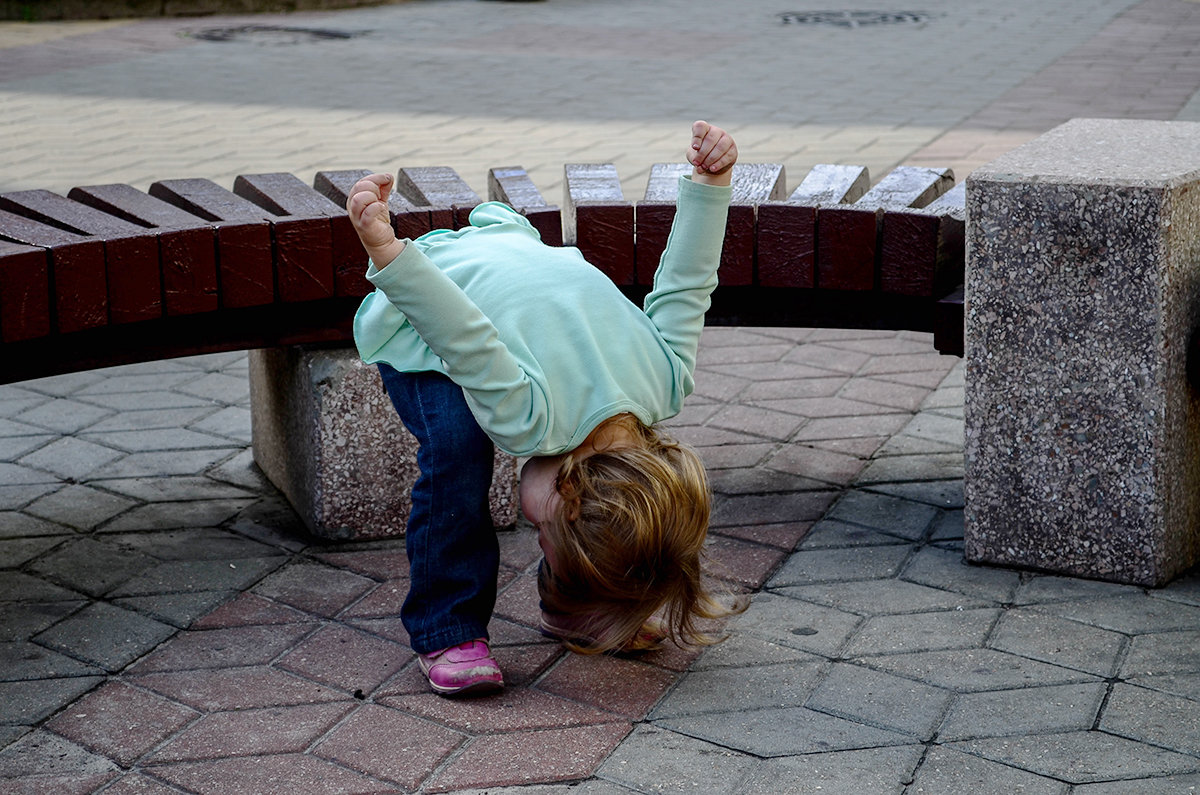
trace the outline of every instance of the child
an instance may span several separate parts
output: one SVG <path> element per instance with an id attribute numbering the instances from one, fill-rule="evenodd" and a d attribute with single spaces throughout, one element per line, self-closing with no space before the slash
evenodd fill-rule
<path id="1" fill-rule="evenodd" d="M 643 311 L 635 306 L 574 248 L 547 247 L 525 218 L 501 203 L 487 202 L 473 209 L 466 229 L 433 231 L 412 242 L 395 238 L 386 205 L 392 177 L 376 173 L 356 183 L 348 200 L 349 215 L 370 258 L 367 277 L 377 289 L 365 299 L 354 320 L 355 342 L 364 361 L 377 364 L 395 408 L 419 444 L 419 469 L 406 536 L 412 584 L 401 615 L 429 684 L 439 695 L 478 694 L 503 687 L 503 677 L 489 649 L 487 627 L 494 607 L 499 554 L 488 505 L 494 443 L 513 456 L 529 457 L 519 478 L 521 510 L 537 528 L 545 557 L 539 575 L 544 630 L 578 652 L 647 648 L 664 638 L 704 642 L 696 620 L 725 614 L 701 585 L 700 557 L 710 512 L 705 472 L 695 452 L 660 435 L 653 424 L 676 414 L 692 389 L 697 347 L 722 248 L 736 146 L 728 132 L 697 120 L 688 152 L 693 174 L 681 179 L 676 219 Z"/>

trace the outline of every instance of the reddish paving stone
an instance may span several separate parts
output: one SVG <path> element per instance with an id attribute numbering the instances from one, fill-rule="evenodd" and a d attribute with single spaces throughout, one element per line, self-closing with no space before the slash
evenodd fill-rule
<path id="1" fill-rule="evenodd" d="M 339 617 L 343 619 L 352 618 L 368 618 L 398 616 L 402 605 L 407 595 L 410 584 L 408 578 L 385 580 L 359 601 L 343 611 Z"/>
<path id="2" fill-rule="evenodd" d="M 681 646 L 667 640 L 659 648 L 648 652 L 636 654 L 633 658 L 645 663 L 678 673 L 685 671 L 699 658 L 705 647 Z"/>
<path id="3" fill-rule="evenodd" d="M 200 795 L 262 795 L 266 793 L 321 793 L 345 795 L 374 794 L 400 791 L 378 781 L 308 755 L 286 755 L 246 757 L 198 762 L 179 763 L 149 768 L 148 773 L 169 783 Z"/>
<path id="4" fill-rule="evenodd" d="M 357 702 L 339 702 L 223 712 L 206 715 L 146 760 L 146 764 L 213 759 L 225 757 L 302 752 L 357 706 Z"/>
<path id="5" fill-rule="evenodd" d="M 371 693 L 412 659 L 413 653 L 406 647 L 343 625 L 331 625 L 321 629 L 282 658 L 277 665 L 281 668 L 353 692 Z"/>
<path id="6" fill-rule="evenodd" d="M 328 617 L 333 617 L 376 586 L 372 580 L 347 571 L 313 564 L 295 564 L 276 572 L 255 587 L 255 592 L 305 611 Z"/>
<path id="7" fill-rule="evenodd" d="M 548 644 L 557 645 L 557 641 L 545 636 L 537 629 L 511 621 L 494 617 L 489 625 L 490 642 L 493 648 L 505 646 L 541 644 Z"/>
<path id="8" fill-rule="evenodd" d="M 91 750 L 114 760 L 126 767 L 179 729 L 198 717 L 198 713 L 192 709 L 120 682 L 110 681 L 71 705 L 46 724 L 47 728 Z"/>
<path id="9" fill-rule="evenodd" d="M 467 700 L 446 699 L 432 694 L 387 697 L 376 701 L 471 734 L 480 734 L 538 729 L 560 728 L 609 722 L 614 718 L 611 714 L 544 693 L 521 688 L 509 688 L 493 696 Z"/>
<path id="10" fill-rule="evenodd" d="M 192 671 L 144 674 L 130 678 L 131 683 L 147 688 L 205 712 L 210 712 L 344 700 L 346 694 L 320 684 L 309 681 L 266 666 L 240 668 L 198 670 Z"/>
<path id="11" fill-rule="evenodd" d="M 773 467 L 837 486 L 844 487 L 850 484 L 866 465 L 866 460 L 855 456 L 793 444 L 784 447 L 768 464 Z M 794 516 L 779 518 L 786 519 L 820 518 Z"/>
<path id="12" fill-rule="evenodd" d="M 527 572 L 518 577 L 499 594 L 495 611 L 496 615 L 526 626 L 536 626 L 540 624 L 540 600 L 537 589 L 536 572 Z"/>
<path id="13" fill-rule="evenodd" d="M 406 647 L 410 645 L 410 638 L 400 618 L 395 613 L 392 617 L 374 618 L 350 619 L 345 623 L 361 630 L 386 639 Z"/>
<path id="14" fill-rule="evenodd" d="M 468 739 L 464 735 L 426 722 L 395 710 L 368 703 L 332 732 L 313 751 L 316 755 L 371 776 L 396 783 L 409 790 L 416 789 L 447 757 Z"/>
<path id="15" fill-rule="evenodd" d="M 759 589 L 766 580 L 781 564 L 788 553 L 781 549 L 718 536 L 709 539 L 705 549 L 710 562 L 708 569 L 709 573 L 754 589 Z"/>
<path id="16" fill-rule="evenodd" d="M 297 623 L 310 621 L 312 617 L 291 607 L 246 591 L 193 624 L 191 629 L 211 629 L 240 626 Z"/>
<path id="17" fill-rule="evenodd" d="M 752 444 L 733 444 L 697 447 L 697 451 L 706 468 L 711 470 L 720 469 L 732 469 L 746 467 L 753 467 L 761 462 L 779 446 L 774 443 L 754 443 Z"/>
<path id="18" fill-rule="evenodd" d="M 565 649 L 556 642 L 516 646 L 498 647 L 494 649 L 494 654 L 501 668 L 508 686 L 524 686 L 536 679 L 558 659 L 566 653 Z"/>
<path id="19" fill-rule="evenodd" d="M 182 632 L 166 644 L 130 667 L 131 673 L 142 673 L 209 668 L 227 668 L 269 663 L 314 630 L 315 623 L 250 626 Z"/>
<path id="20" fill-rule="evenodd" d="M 604 655 L 589 656 L 573 654 L 568 656 L 538 683 L 537 689 L 612 712 L 632 720 L 642 720 L 666 691 L 678 678 L 675 674 L 654 666 L 628 659 Z"/>
<path id="21" fill-rule="evenodd" d="M 542 558 L 542 551 L 538 545 L 537 532 L 530 528 L 519 528 L 509 532 L 502 532 L 498 534 L 500 545 L 501 565 L 520 571 L 525 569 Z"/>
<path id="22" fill-rule="evenodd" d="M 804 522 L 787 522 L 781 523 L 722 527 L 714 531 L 721 535 L 745 540 L 776 547 L 785 551 L 792 551 L 809 532 L 814 523 L 810 521 Z"/>
<path id="23" fill-rule="evenodd" d="M 180 795 L 178 790 L 139 773 L 131 773 L 116 781 L 103 791 L 105 795 Z"/>
<path id="24" fill-rule="evenodd" d="M 379 549 L 371 550 L 340 552 L 321 552 L 313 556 L 336 567 L 346 569 L 379 580 L 389 580 L 408 577 L 409 565 L 407 555 L 403 549 Z"/>
<path id="25" fill-rule="evenodd" d="M 631 723 L 622 722 L 575 728 L 478 737 L 424 788 L 429 792 L 447 792 L 460 789 L 495 787 L 577 780 L 589 777 L 631 730 Z"/>

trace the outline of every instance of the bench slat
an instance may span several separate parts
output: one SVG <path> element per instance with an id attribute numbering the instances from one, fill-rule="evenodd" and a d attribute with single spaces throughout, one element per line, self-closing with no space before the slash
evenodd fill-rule
<path id="1" fill-rule="evenodd" d="M 426 206 L 431 208 L 431 222 L 434 228 L 460 228 L 469 224 L 468 217 L 471 210 L 483 201 L 452 168 L 443 166 L 403 167 L 397 172 L 396 190 L 417 207 Z"/>
<path id="2" fill-rule="evenodd" d="M 561 246 L 563 242 L 562 219 L 561 210 L 556 206 L 549 205 L 523 168 L 519 166 L 491 168 L 488 175 L 488 200 L 504 202 L 524 215 L 539 233 L 543 242 L 552 246 Z"/>
<path id="3" fill-rule="evenodd" d="M 607 275 L 619 286 L 628 286 L 640 283 L 635 270 L 634 225 L 634 206 L 624 198 L 614 164 L 565 164 L 564 169 L 563 244 L 576 246 L 587 260 Z"/>
<path id="4" fill-rule="evenodd" d="M 0 240 L 0 342 L 8 343 L 48 336 L 52 330 L 52 317 L 50 301 L 50 263 L 47 249 Z"/>
<path id="5" fill-rule="evenodd" d="M 960 286 L 957 290 L 938 302 L 935 307 L 934 345 L 937 352 L 947 355 L 964 356 L 965 344 L 964 288 Z"/>
<path id="6" fill-rule="evenodd" d="M 944 296 L 964 280 L 965 202 L 965 183 L 962 183 L 924 207 L 907 211 L 889 211 L 884 213 L 880 242 L 880 287 L 883 292 L 904 295 L 937 297 Z"/>
<path id="7" fill-rule="evenodd" d="M 72 200 L 136 224 L 149 227 L 157 234 L 164 306 L 167 316 L 215 311 L 219 305 L 216 250 L 216 237 L 212 223 L 125 184 L 107 184 L 72 188 L 68 195 Z"/>
<path id="8" fill-rule="evenodd" d="M 57 226 L 102 240 L 104 245 L 108 287 L 109 323 L 124 323 L 150 319 L 162 314 L 162 290 L 157 241 L 142 227 L 44 189 L 6 193 L 0 196 L 0 208 L 51 225 Z"/>

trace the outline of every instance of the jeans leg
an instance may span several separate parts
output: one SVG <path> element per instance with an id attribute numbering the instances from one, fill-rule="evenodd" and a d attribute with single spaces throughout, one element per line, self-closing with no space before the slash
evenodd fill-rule
<path id="1" fill-rule="evenodd" d="M 487 627 L 495 605 L 499 555 L 498 542 L 490 515 L 489 495 L 493 466 L 493 445 L 469 411 L 461 388 L 441 373 L 401 373 L 382 363 L 379 368 L 389 395 L 401 419 L 420 444 L 417 460 L 420 473 L 412 491 L 412 508 L 405 535 L 412 583 L 400 615 L 416 652 L 427 653 L 476 638 L 488 637 Z"/>

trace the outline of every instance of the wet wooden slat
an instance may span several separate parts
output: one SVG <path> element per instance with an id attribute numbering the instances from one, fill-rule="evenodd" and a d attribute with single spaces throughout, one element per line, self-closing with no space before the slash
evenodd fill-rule
<path id="1" fill-rule="evenodd" d="M 398 170 L 395 190 L 417 207 L 429 206 L 433 228 L 459 228 L 468 225 L 469 211 L 483 201 L 457 173 L 454 169 L 442 166 L 405 167 Z"/>
<path id="2" fill-rule="evenodd" d="M 195 314 L 216 310 L 219 305 L 215 231 L 212 223 L 130 186 L 120 183 L 77 187 L 69 191 L 68 198 L 130 222 L 151 228 L 157 236 L 164 308 L 167 315 Z"/>
<path id="3" fill-rule="evenodd" d="M 880 261 L 880 287 L 883 292 L 904 295 L 942 297 L 964 281 L 965 207 L 965 183 L 961 183 L 926 206 L 905 211 L 886 211 L 882 221 Z"/>
<path id="4" fill-rule="evenodd" d="M 394 230 L 400 239 L 414 239 L 430 231 L 432 227 L 428 208 L 418 208 L 394 190 L 388 195 L 388 203 Z M 318 172 L 314 179 L 314 189 L 339 206 L 345 208 L 349 198 L 349 193 L 358 181 L 374 172 L 364 169 L 325 171 Z M 365 252 L 362 266 L 365 271 Z"/>
<path id="5" fill-rule="evenodd" d="M 259 208 L 206 179 L 177 179 L 160 181 L 150 185 L 149 194 L 213 223 L 217 231 L 220 304 L 223 308 L 237 308 L 269 304 L 275 301 L 274 268 L 270 223 L 263 219 Z"/>
<path id="6" fill-rule="evenodd" d="M 50 335 L 52 329 L 49 255 L 47 249 L 0 240 L 0 342 L 9 343 Z"/>
<path id="7" fill-rule="evenodd" d="M 154 318 L 162 314 L 162 291 L 157 241 L 143 227 L 46 190 L 31 190 L 0 194 L 0 208 L 48 224 L 103 240 L 107 272 L 109 323 L 135 322 Z"/>
<path id="8" fill-rule="evenodd" d="M 624 198 L 615 166 L 611 164 L 568 164 L 564 166 L 563 244 L 576 246 L 587 260 L 611 278 L 617 285 L 626 286 L 635 284 L 634 205 Z"/>
<path id="9" fill-rule="evenodd" d="M 562 219 L 561 209 L 556 206 L 549 205 L 523 168 L 518 166 L 492 168 L 488 171 L 488 200 L 504 202 L 524 215 L 538 232 L 543 242 L 552 246 L 561 246 L 563 242 Z"/>

